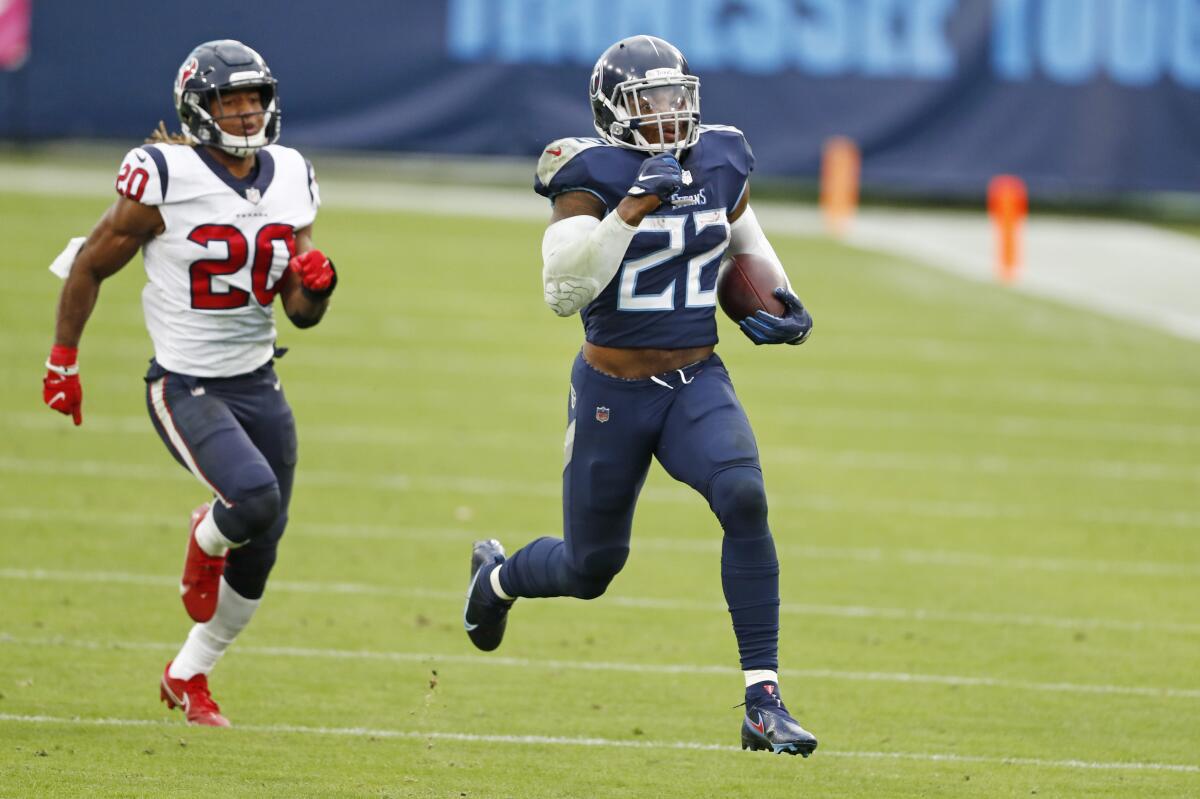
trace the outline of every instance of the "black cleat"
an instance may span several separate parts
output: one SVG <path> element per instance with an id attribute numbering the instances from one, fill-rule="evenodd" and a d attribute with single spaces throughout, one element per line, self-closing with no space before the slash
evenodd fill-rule
<path id="1" fill-rule="evenodd" d="M 506 628 L 507 614 L 514 601 L 499 600 L 493 592 L 489 578 L 493 565 L 503 563 L 505 559 L 504 547 L 495 539 L 474 542 L 471 559 L 471 580 L 468 587 L 463 616 L 464 627 L 472 643 L 482 651 L 492 651 L 501 644 Z"/>
<path id="2" fill-rule="evenodd" d="M 753 697 L 749 693 L 741 732 L 742 748 L 752 750 L 767 750 L 776 754 L 783 753 L 807 757 L 817 748 L 818 740 L 802 727 L 789 713 L 779 697 L 777 685 L 766 683 L 764 691 Z"/>

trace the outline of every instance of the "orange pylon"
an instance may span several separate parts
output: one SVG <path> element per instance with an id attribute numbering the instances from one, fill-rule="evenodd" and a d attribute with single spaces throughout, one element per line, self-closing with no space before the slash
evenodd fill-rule
<path id="1" fill-rule="evenodd" d="M 1011 175 L 996 175 L 988 184 L 988 208 L 996 233 L 996 274 L 1001 282 L 1010 283 L 1017 279 L 1022 264 L 1021 241 L 1021 225 L 1029 211 L 1026 187 L 1021 178 Z"/>
<path id="2" fill-rule="evenodd" d="M 821 171 L 820 202 L 827 230 L 832 234 L 839 237 L 845 234 L 853 220 L 858 205 L 861 157 L 857 145 L 846 136 L 835 136 L 826 140 L 823 149 Z"/>

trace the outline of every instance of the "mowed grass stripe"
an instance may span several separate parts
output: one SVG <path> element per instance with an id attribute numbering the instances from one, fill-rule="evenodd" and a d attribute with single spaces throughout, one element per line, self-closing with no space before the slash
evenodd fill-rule
<path id="1" fill-rule="evenodd" d="M 892 500 L 810 493 L 796 494 L 777 492 L 770 498 L 771 508 L 810 511 L 872 513 L 961 520 L 1011 520 L 1083 522 L 1100 526 L 1146 525 L 1185 529 L 1200 529 L 1200 509 L 1127 508 L 1060 505 L 1024 505 L 1013 502 L 956 501 L 932 499 Z M 340 471 L 300 470 L 295 481 L 301 486 L 342 486 L 354 489 L 560 499 L 562 489 L 559 481 L 507 480 L 485 476 L 390 473 L 374 469 L 359 472 L 348 468 Z M 169 469 L 133 462 L 47 459 L 0 457 L 0 472 L 65 476 L 82 479 L 109 481 L 185 482 L 191 479 L 182 469 Z M 697 494 L 689 488 L 648 486 L 642 491 L 639 502 L 672 504 L 697 502 Z"/>
<path id="2" fill-rule="evenodd" d="M 1128 383 L 1110 384 L 1073 379 L 1017 381 L 988 378 L 977 380 L 936 375 L 924 380 L 912 376 L 871 369 L 864 374 L 856 373 L 852 364 L 836 369 L 806 363 L 796 369 L 807 391 L 827 395 L 869 398 L 887 397 L 893 406 L 898 401 L 967 400 L 992 404 L 996 413 L 1045 406 L 1083 411 L 1124 409 L 1178 411 L 1191 418 L 1199 385 L 1129 387 Z M 406 337 L 390 348 L 347 343 L 345 352 L 308 341 L 292 342 L 296 351 L 278 364 L 287 389 L 307 385 L 294 362 L 338 376 L 343 372 L 375 368 L 381 363 L 393 363 L 409 374 L 431 373 L 495 377 L 510 380 L 562 380 L 573 354 L 570 343 L 543 345 L 544 359 L 475 356 L 468 347 L 482 335 L 498 333 L 484 324 L 478 334 L 463 336 L 462 350 L 437 349 Z M 749 393 L 770 392 L 793 387 L 795 376 L 789 370 L 777 375 L 748 369 L 739 364 L 747 354 L 738 347 L 731 353 L 721 348 L 739 391 Z M 152 352 L 149 340 L 133 336 L 120 338 L 91 359 L 123 364 L 142 364 Z M 128 382 L 117 374 L 92 378 L 96 385 L 117 387 Z M 0 344 L 0 352 L 21 353 L 26 347 Z M 445 346 L 447 337 L 439 335 L 435 344 Z M 1094 420 L 1064 420 L 1094 424 Z"/>
<path id="3" fill-rule="evenodd" d="M 296 725 L 239 725 L 228 733 L 216 733 L 235 735 L 239 733 L 291 734 L 309 736 L 344 736 L 368 738 L 399 738 L 513 745 L 602 747 L 648 750 L 688 750 L 741 753 L 740 747 L 687 741 L 648 741 L 596 738 L 488 734 L 370 728 L 345 728 Z M 1198 765 L 1149 762 L 1089 761 L 1074 759 L 1000 758 L 942 753 L 831 750 L 817 749 L 822 757 L 881 760 L 903 760 L 938 763 L 986 764 L 1064 769 L 1152 771 L 1187 773 L 1200 773 Z M 145 727 L 178 728 L 178 722 L 136 719 L 65 717 L 0 713 L 0 722 L 34 724 L 109 727 Z"/>
<path id="4" fill-rule="evenodd" d="M 856 605 L 828 605 L 801 603 L 783 603 L 780 608 L 781 614 L 867 620 L 884 619 L 914 622 L 964 624 L 970 626 L 992 626 L 1043 627 L 1071 630 L 1107 630 L 1129 632 L 1161 632 L 1183 635 L 1200 635 L 1200 623 L 1187 623 L 1156 620 L 1130 620 L 980 612 L 955 612 L 921 608 L 878 607 Z M 463 592 L 421 587 L 397 588 L 383 585 L 338 581 L 326 582 L 271 580 L 271 591 L 282 592 L 352 596 L 389 596 L 461 603 L 464 598 Z M 0 568 L 0 579 L 76 583 L 101 583 L 109 585 L 133 585 L 155 587 L 178 586 L 178 577 L 153 574 L 112 571 L 81 571 L 32 568 Z M 724 603 L 649 597 L 607 596 L 597 607 L 611 606 L 654 611 L 729 612 Z"/>
<path id="5" fill-rule="evenodd" d="M 1152 577 L 1200 577 L 1200 564 L 1157 561 L 1135 561 L 999 555 L 959 550 L 868 547 L 844 547 L 788 544 L 776 541 L 778 553 L 808 560 L 846 561 L 917 566 L 939 566 L 960 570 L 993 570 L 998 568 L 1030 571 Z M 463 527 L 363 524 L 292 519 L 288 530 L 301 535 L 340 539 L 395 541 L 457 540 L 463 542 L 473 541 L 485 536 L 509 540 L 562 535 L 560 530 L 485 530 Z M 0 506 L 0 519 L 26 521 L 62 520 L 76 526 L 105 529 L 183 528 L 182 514 L 153 514 L 116 511 L 105 513 L 38 506 Z M 687 554 L 718 554 L 721 550 L 721 540 L 638 536 L 636 546 L 641 549 Z"/>
<path id="6" fill-rule="evenodd" d="M 931 398 L 984 400 L 1012 406 L 1062 406 L 1075 409 L 1118 408 L 1195 411 L 1195 397 L 1200 385 L 1130 386 L 1127 381 L 1108 383 L 1067 378 L 1013 381 L 988 378 L 977 380 L 939 375 L 923 380 L 911 375 L 874 370 L 859 374 L 851 368 L 835 369 L 806 363 L 801 371 L 806 389 L 841 395 L 917 399 L 925 402 Z M 335 371 L 358 369 L 384 361 L 400 364 L 407 372 L 463 372 L 525 379 L 560 378 L 572 352 L 548 348 L 547 357 L 559 356 L 559 361 L 473 357 L 469 351 L 437 350 L 403 336 L 392 348 L 363 348 L 361 341 L 348 340 L 346 352 L 328 352 L 328 343 L 319 345 L 306 341 L 296 343 L 296 351 L 279 365 L 280 372 L 288 373 L 293 360 Z M 136 336 L 119 338 L 91 357 L 124 364 L 143 362 L 151 352 L 150 340 Z M 791 377 L 737 368 L 739 352 L 734 352 L 729 363 L 738 387 L 744 391 L 767 391 L 790 386 Z M 498 334 L 492 322 L 479 322 L 479 332 L 463 336 L 464 346 L 484 334 Z M 126 383 L 123 377 L 107 374 L 94 376 L 91 382 L 108 387 Z M 28 346 L 21 342 L 0 342 L 0 351 L 12 355 L 24 353 Z M 290 388 L 303 378 L 294 374 L 286 383 Z M 444 346 L 448 338 L 440 333 L 435 342 Z M 978 358 L 977 349 L 965 357 Z"/>
<path id="7" fill-rule="evenodd" d="M 982 475 L 1013 476 L 1047 475 L 1061 477 L 1080 477 L 1101 480 L 1200 483 L 1200 467 L 1190 463 L 1171 463 L 1109 458 L 1077 458 L 1022 457 L 993 454 L 971 456 L 947 453 L 917 453 L 909 451 L 828 449 L 813 447 L 789 447 L 760 442 L 760 451 L 765 457 L 781 463 L 818 465 L 822 468 L 854 471 L 915 472 L 943 471 L 957 473 L 969 470 Z M 401 423 L 386 428 L 358 425 L 318 423 L 305 424 L 303 440 L 336 447 L 384 446 L 437 446 L 448 440 L 447 430 L 425 427 L 411 427 Z M 87 418 L 88 433 L 151 436 L 156 435 L 144 416 L 94 415 Z M 509 449 L 530 444 L 529 434 L 500 429 L 486 429 L 469 433 L 471 448 Z M 59 430 L 65 421 L 44 413 L 18 413 L 0 421 L 0 425 L 16 429 Z"/>
<path id="8" fill-rule="evenodd" d="M 445 663 L 485 667 L 508 667 L 529 670 L 608 672 L 665 675 L 716 675 L 727 677 L 737 674 L 737 670 L 729 666 L 692 664 L 652 664 L 588 660 L 536 659 L 489 655 L 460 655 L 448 653 L 353 650 L 307 647 L 238 645 L 232 652 L 248 656 L 312 659 Z M 875 672 L 793 668 L 787 670 L 788 679 L 820 679 L 859 682 L 875 682 L 1006 689 L 1063 694 L 1091 694 L 1136 696 L 1149 698 L 1200 700 L 1200 689 L 1148 686 L 1134 686 L 1015 680 L 990 677 L 896 672 Z M 143 650 L 165 652 L 177 652 L 180 643 L 115 640 L 111 641 L 80 640 L 60 637 L 26 638 L 0 633 L 0 645 L 15 647 L 57 647 L 85 650 Z"/>
<path id="9" fill-rule="evenodd" d="M 1056 442 L 1153 446 L 1168 453 L 1180 449 L 1185 459 L 1200 442 L 1200 423 L 1140 421 L 1013 413 L 1010 406 L 956 410 L 896 409 L 895 404 L 869 397 L 860 408 L 818 400 L 829 395 L 819 394 L 800 408 L 775 405 L 741 391 L 745 402 L 753 405 L 751 414 L 756 430 L 793 431 L 780 434 L 800 437 L 800 429 L 825 428 L 846 431 L 846 440 L 857 441 L 866 432 L 954 435 L 957 441 L 1000 438 L 1039 443 Z M 328 407 L 331 418 L 351 407 L 363 418 L 379 417 L 387 409 L 394 411 L 395 399 L 385 393 L 365 391 L 351 380 L 320 383 L 290 378 L 283 374 L 284 389 L 298 409 L 318 417 Z M 568 389 L 566 380 L 552 380 L 543 391 L 529 391 L 525 380 L 493 396 L 485 418 L 519 429 L 534 419 L 542 421 L 551 407 L 557 420 Z M 415 384 L 405 389 L 406 403 L 444 407 L 463 407 L 463 421 L 474 422 L 484 418 L 477 404 L 468 409 L 471 392 L 450 387 L 445 381 L 425 381 L 408 372 Z M 107 386 L 116 395 L 127 396 L 132 387 L 141 396 L 140 377 L 110 377 L 89 379 L 88 386 Z M 405 416 L 392 414 L 390 420 L 402 422 Z M 84 426 L 90 418 L 85 409 Z"/>

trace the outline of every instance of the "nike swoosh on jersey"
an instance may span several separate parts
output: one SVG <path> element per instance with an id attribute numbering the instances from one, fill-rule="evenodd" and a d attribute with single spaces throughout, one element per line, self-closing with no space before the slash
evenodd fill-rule
<path id="1" fill-rule="evenodd" d="M 138 158 L 139 162 L 145 162 L 146 160 L 146 156 L 145 156 L 139 152 L 135 154 L 137 158 Z"/>

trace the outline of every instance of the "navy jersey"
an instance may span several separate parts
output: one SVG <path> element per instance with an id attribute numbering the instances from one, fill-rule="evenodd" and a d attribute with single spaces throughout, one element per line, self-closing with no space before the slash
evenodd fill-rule
<path id="1" fill-rule="evenodd" d="M 682 349 L 717 343 L 715 284 L 720 263 L 731 237 L 728 218 L 742 197 L 755 159 L 741 131 L 733 127 L 702 126 L 699 141 L 682 155 L 683 185 L 669 207 L 665 204 L 644 218 L 612 281 L 581 313 L 587 341 L 604 347 Z M 535 191 L 551 199 L 568 191 L 587 191 L 600 199 L 611 214 L 635 180 L 646 153 L 610 145 L 598 138 L 571 138 L 554 141 L 544 151 L 538 163 Z"/>

